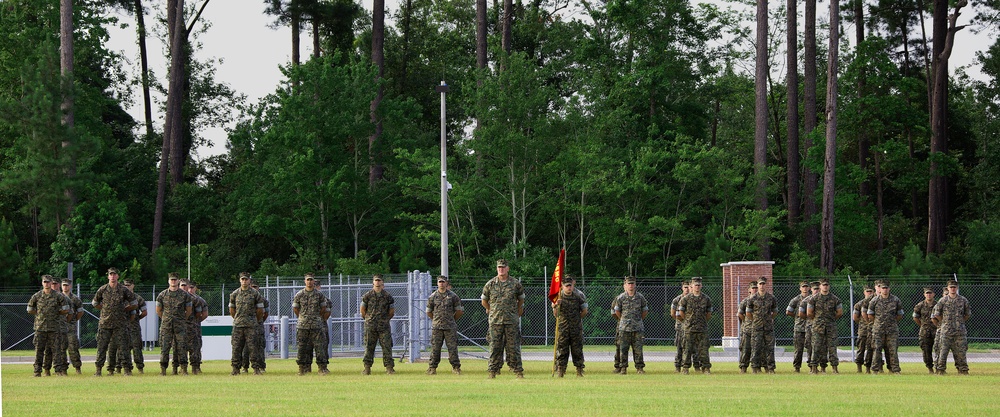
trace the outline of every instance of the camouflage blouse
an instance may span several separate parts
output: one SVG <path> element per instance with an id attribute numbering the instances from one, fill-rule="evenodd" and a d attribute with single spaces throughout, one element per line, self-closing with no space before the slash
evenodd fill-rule
<path id="1" fill-rule="evenodd" d="M 100 328 L 110 329 L 115 328 L 124 327 L 128 318 L 128 314 L 125 310 L 128 305 L 137 306 L 138 302 L 133 292 L 128 289 L 124 285 L 119 283 L 114 287 L 106 284 L 99 288 L 94 297 L 92 303 L 95 307 L 101 305 L 99 324 Z"/>
<path id="2" fill-rule="evenodd" d="M 480 299 L 487 301 L 489 306 L 489 324 L 517 324 L 519 317 L 518 305 L 520 301 L 524 299 L 525 295 L 523 287 L 519 280 L 509 276 L 506 281 L 501 281 L 498 276 L 488 281 L 485 285 Z"/>
<path id="3" fill-rule="evenodd" d="M 678 311 L 683 311 L 685 316 L 685 332 L 694 333 L 703 333 L 707 331 L 707 314 L 712 313 L 714 310 L 711 300 L 707 295 L 703 294 L 696 295 L 692 293 L 682 299 L 678 307 Z"/>
<path id="4" fill-rule="evenodd" d="M 458 295 L 450 290 L 448 290 L 443 293 L 439 291 L 434 291 L 430 296 L 427 303 L 426 312 L 432 314 L 432 329 L 437 330 L 457 330 L 457 325 L 455 315 L 457 311 L 464 311 L 464 308 Z"/>
<path id="5" fill-rule="evenodd" d="M 388 329 L 390 321 L 390 310 L 394 308 L 394 299 L 388 291 L 377 292 L 373 289 L 365 293 L 362 297 L 362 304 L 366 310 L 366 315 L 364 318 L 366 326 L 381 329 Z"/>
<path id="6" fill-rule="evenodd" d="M 231 293 L 230 298 L 229 308 L 235 309 L 235 313 L 233 316 L 233 327 L 253 327 L 259 325 L 256 315 L 257 309 L 263 309 L 264 305 L 263 298 L 259 292 L 252 288 L 245 289 L 239 288 Z"/>
<path id="7" fill-rule="evenodd" d="M 935 305 L 932 317 L 938 318 L 940 326 L 945 335 L 966 334 L 965 316 L 971 316 L 971 310 L 969 302 L 967 298 L 957 294 L 956 297 L 945 296 Z"/>
<path id="8" fill-rule="evenodd" d="M 34 321 L 34 330 L 39 331 L 52 332 L 59 331 L 61 327 L 60 321 L 65 322 L 65 316 L 62 315 L 69 311 L 69 306 L 68 299 L 60 293 L 52 291 L 46 294 L 44 290 L 40 290 L 30 298 L 27 307 L 27 312 L 35 314 Z"/>
<path id="9" fill-rule="evenodd" d="M 614 299 L 612 306 L 613 311 L 620 313 L 620 318 L 618 324 L 618 331 L 640 332 L 644 332 L 644 324 L 642 316 L 642 312 L 648 312 L 649 309 L 647 301 L 643 294 L 637 291 L 634 296 L 629 296 L 627 292 L 624 292 Z"/>
<path id="10" fill-rule="evenodd" d="M 873 332 L 877 334 L 892 333 L 898 333 L 898 326 L 897 317 L 905 314 L 902 304 L 898 297 L 890 294 L 888 297 L 874 296 L 869 303 L 868 310 L 868 314 L 873 317 Z"/>
<path id="11" fill-rule="evenodd" d="M 318 290 L 312 290 L 302 289 L 294 296 L 292 306 L 299 310 L 297 328 L 305 330 L 319 330 L 326 325 L 322 316 L 327 312 L 327 301 L 325 296 Z"/>

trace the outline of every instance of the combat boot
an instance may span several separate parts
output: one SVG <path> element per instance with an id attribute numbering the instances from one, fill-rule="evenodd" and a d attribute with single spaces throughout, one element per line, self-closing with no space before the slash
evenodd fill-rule
<path id="1" fill-rule="evenodd" d="M 192 365 L 192 374 L 195 375 L 199 375 L 202 373 L 201 370 L 200 365 Z"/>
<path id="2" fill-rule="evenodd" d="M 95 370 L 94 376 L 99 377 L 103 376 L 102 375 L 102 369 L 99 367 L 97 367 L 96 372 Z"/>
<path id="3" fill-rule="evenodd" d="M 249 373 L 249 368 L 247 367 L 243 367 L 242 369 L 242 373 L 247 374 Z"/>
<path id="4" fill-rule="evenodd" d="M 946 374 L 944 370 L 937 370 L 936 373 L 938 375 L 944 375 Z"/>
<path id="5" fill-rule="evenodd" d="M 165 376 L 166 374 L 167 366 L 161 366 L 161 370 L 160 374 L 161 376 Z"/>
<path id="6" fill-rule="evenodd" d="M 36 377 L 41 377 L 41 372 L 39 371 L 35 371 L 37 372 L 34 372 L 33 376 Z"/>
<path id="7" fill-rule="evenodd" d="M 457 375 L 461 375 L 462 373 L 460 367 L 456 366 L 457 367 L 453 367 L 453 373 Z"/>
<path id="8" fill-rule="evenodd" d="M 81 367 L 75 367 L 76 374 L 82 374 Z"/>
<path id="9" fill-rule="evenodd" d="M 371 373 L 371 365 L 365 365 L 363 371 L 362 370 L 362 375 L 370 375 Z"/>
<path id="10" fill-rule="evenodd" d="M 760 372 L 760 368 L 758 368 L 754 367 L 753 369 L 752 367 L 752 373 L 755 374 L 759 374 Z"/>
<path id="11" fill-rule="evenodd" d="M 254 368 L 254 375 L 263 375 L 263 373 L 260 368 Z"/>
<path id="12" fill-rule="evenodd" d="M 126 376 L 132 376 L 131 369 L 126 369 L 123 371 L 123 375 Z"/>
<path id="13" fill-rule="evenodd" d="M 861 373 L 863 372 L 862 369 L 862 364 L 857 364 L 857 373 Z"/>
<path id="14" fill-rule="evenodd" d="M 44 375 L 47 377 L 52 375 L 51 374 L 50 369 L 45 369 L 44 371 Z"/>
<path id="15" fill-rule="evenodd" d="M 645 374 L 644 368 L 637 368 L 636 371 L 637 374 Z"/>
<path id="16" fill-rule="evenodd" d="M 962 375 L 967 376 L 969 375 L 969 371 L 967 370 L 959 370 L 958 373 L 958 375 Z"/>
<path id="17" fill-rule="evenodd" d="M 138 373 L 140 374 L 144 374 L 144 368 L 142 367 L 137 367 Z"/>
<path id="18" fill-rule="evenodd" d="M 822 366 L 821 367 L 821 371 L 822 373 L 826 373 L 826 368 L 828 368 L 824 365 Z"/>
<path id="19" fill-rule="evenodd" d="M 496 375 L 496 371 L 491 371 L 493 370 L 489 371 L 488 376 L 489 379 L 495 379 Z"/>
<path id="20" fill-rule="evenodd" d="M 238 366 L 234 366 L 232 367 L 231 376 L 239 376 L 240 374 L 240 367 Z"/>
<path id="21" fill-rule="evenodd" d="M 523 371 L 516 371 L 515 374 L 517 379 L 524 379 Z"/>
<path id="22" fill-rule="evenodd" d="M 694 366 L 694 370 L 697 374 L 697 372 L 701 372 L 701 370 L 702 370 L 700 366 Z"/>
<path id="23" fill-rule="evenodd" d="M 865 366 L 865 373 L 867 374 L 871 374 L 871 370 L 870 366 Z"/>
<path id="24" fill-rule="evenodd" d="M 181 375 L 189 375 L 188 372 L 188 365 L 186 364 L 182 364 L 181 367 Z"/>
<path id="25" fill-rule="evenodd" d="M 619 373 L 622 375 L 627 375 L 627 368 L 623 368 L 625 367 L 621 368 Z"/>
<path id="26" fill-rule="evenodd" d="M 747 372 L 747 368 L 743 367 L 740 367 L 739 369 L 741 374 L 746 374 Z"/>
<path id="27" fill-rule="evenodd" d="M 794 372 L 796 373 L 800 373 L 800 367 L 794 367 Z"/>
<path id="28" fill-rule="evenodd" d="M 934 374 L 934 368 L 932 367 L 927 367 L 929 374 Z"/>
<path id="29" fill-rule="evenodd" d="M 176 364 L 172 366 L 172 375 L 178 375 L 178 364 L 177 366 Z"/>
<path id="30" fill-rule="evenodd" d="M 115 370 L 113 369 L 108 369 L 107 371 L 107 375 L 109 376 L 113 376 L 115 374 Z"/>
<path id="31" fill-rule="evenodd" d="M 818 374 L 817 366 L 815 365 L 809 365 L 810 370 L 809 373 L 812 374 Z"/>
<path id="32" fill-rule="evenodd" d="M 708 375 L 712 374 L 711 373 L 710 368 L 702 368 L 702 373 Z"/>
<path id="33" fill-rule="evenodd" d="M 688 375 L 689 374 L 689 370 L 688 368 L 684 368 L 682 371 L 682 372 L 684 375 Z"/>
<path id="34" fill-rule="evenodd" d="M 299 365 L 298 367 L 298 371 L 297 375 L 300 376 L 301 376 L 305 375 L 306 371 L 306 366 L 304 365 Z"/>
<path id="35" fill-rule="evenodd" d="M 557 368 L 557 377 L 561 377 L 560 378 L 564 377 L 566 370 L 566 368 L 561 366 Z"/>
<path id="36" fill-rule="evenodd" d="M 834 374 L 839 374 L 838 367 L 838 365 L 832 365 L 832 370 Z"/>
<path id="37" fill-rule="evenodd" d="M 775 370 L 773 369 L 767 369 L 766 372 L 768 374 L 775 374 Z"/>
<path id="38" fill-rule="evenodd" d="M 432 367 L 429 367 L 426 372 L 427 375 L 437 375 L 436 368 Z"/>
<path id="39" fill-rule="evenodd" d="M 318 373 L 321 375 L 327 375 L 329 374 L 328 365 L 326 364 L 322 364 L 318 365 Z M 261 373 L 261 371 L 258 367 L 257 371 Z"/>
<path id="40" fill-rule="evenodd" d="M 387 375 L 391 375 L 395 374 L 394 366 L 388 366 L 386 369 L 386 373 Z"/>
<path id="41" fill-rule="evenodd" d="M 584 372 L 583 367 L 577 367 L 576 370 L 576 376 L 579 377 L 584 377 Z M 640 374 L 644 373 L 644 372 L 641 368 L 637 370 L 637 373 L 641 373 Z"/>
<path id="42" fill-rule="evenodd" d="M 681 371 L 681 367 L 679 366 L 675 366 L 675 373 L 680 373 Z M 743 371 L 745 374 L 745 368 L 741 368 Z"/>

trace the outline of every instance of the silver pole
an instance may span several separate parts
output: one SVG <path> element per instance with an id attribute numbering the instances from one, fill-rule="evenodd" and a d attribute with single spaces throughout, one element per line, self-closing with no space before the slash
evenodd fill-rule
<path id="1" fill-rule="evenodd" d="M 853 316 L 854 296 L 853 281 L 850 275 L 848 275 L 849 285 L 849 304 L 851 311 L 850 317 L 851 323 L 850 327 L 851 345 L 852 359 L 856 359 L 855 340 L 855 323 Z"/>
<path id="2" fill-rule="evenodd" d="M 441 275 L 449 276 L 448 252 L 448 229 L 447 216 L 448 212 L 447 199 L 448 188 L 447 173 L 447 163 L 446 159 L 447 155 L 446 140 L 446 94 L 449 88 L 444 80 L 436 89 L 441 95 L 440 124 L 440 148 L 441 170 L 441 190 L 440 194 L 441 200 L 441 221 L 440 225 L 441 233 Z"/>
<path id="3" fill-rule="evenodd" d="M 187 224 L 187 238 L 188 242 L 187 255 L 187 279 L 190 280 L 191 276 L 191 225 L 189 221 Z"/>

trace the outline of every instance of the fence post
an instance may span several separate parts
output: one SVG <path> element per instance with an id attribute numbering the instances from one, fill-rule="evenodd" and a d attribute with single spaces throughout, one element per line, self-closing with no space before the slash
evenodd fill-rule
<path id="1" fill-rule="evenodd" d="M 542 304 L 544 321 L 544 345 L 548 347 L 549 341 L 548 325 L 549 317 L 547 311 L 547 303 L 543 302 Z M 544 266 L 543 269 L 543 291 L 546 291 L 545 281 L 544 277 L 548 275 L 547 272 L 547 266 Z M 547 290 L 545 296 L 548 297 Z"/>
<path id="2" fill-rule="evenodd" d="M 280 320 L 279 336 L 280 344 L 280 355 L 281 359 L 288 359 L 288 344 L 289 322 L 289 316 L 282 316 Z"/>
<path id="3" fill-rule="evenodd" d="M 850 311 L 849 315 L 850 317 L 850 336 L 851 344 L 852 360 L 856 360 L 855 339 L 855 323 L 853 315 L 854 298 L 853 281 L 850 275 L 848 275 L 849 285 L 849 304 L 848 308 Z"/>

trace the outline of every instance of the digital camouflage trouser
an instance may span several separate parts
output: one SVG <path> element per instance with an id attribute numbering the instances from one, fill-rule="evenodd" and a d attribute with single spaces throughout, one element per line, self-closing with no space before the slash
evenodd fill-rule
<path id="1" fill-rule="evenodd" d="M 801 368 L 803 358 L 803 354 L 805 349 L 806 332 L 801 332 L 795 331 L 793 335 L 793 346 L 794 350 L 793 355 L 793 365 L 795 369 Z M 806 360 L 808 364 L 808 356 Z"/>
<path id="2" fill-rule="evenodd" d="M 926 367 L 930 369 L 933 369 L 935 365 L 934 358 L 934 349 L 936 328 L 922 326 L 918 333 L 918 338 L 920 349 L 921 347 L 923 361 Z"/>
<path id="3" fill-rule="evenodd" d="M 128 326 L 129 339 L 128 348 L 125 349 L 126 355 L 131 354 L 136 368 L 140 369 L 144 369 L 143 343 L 142 339 L 141 326 L 139 322 L 130 322 Z"/>
<path id="4" fill-rule="evenodd" d="M 774 370 L 776 366 L 774 356 L 774 348 L 775 342 L 773 329 L 771 330 L 753 330 L 753 336 L 751 366 L 756 369 L 763 368 L 767 370 Z"/>
<path id="5" fill-rule="evenodd" d="M 837 333 L 835 324 L 822 324 L 817 322 L 812 325 L 812 349 L 809 364 L 811 366 L 819 366 L 825 368 L 828 363 L 833 366 L 839 366 L 839 358 L 837 354 Z"/>
<path id="6" fill-rule="evenodd" d="M 328 365 L 328 358 L 326 352 L 322 349 L 324 333 L 321 329 L 303 329 L 299 328 L 296 333 L 297 351 L 298 349 L 296 363 L 301 366 L 310 366 L 313 361 L 313 355 L 315 354 L 317 365 Z"/>
<path id="7" fill-rule="evenodd" d="M 437 368 L 441 358 L 442 344 L 446 345 L 449 353 L 449 362 L 453 368 L 459 368 L 461 364 L 460 362 L 457 341 L 457 331 L 453 329 L 432 329 L 431 350 L 429 364 L 429 368 Z"/>
<path id="8" fill-rule="evenodd" d="M 189 322 L 186 334 L 186 350 L 184 353 L 188 359 L 188 364 L 200 366 L 202 362 L 202 334 L 200 322 Z"/>
<path id="9" fill-rule="evenodd" d="M 69 365 L 67 360 L 66 351 L 68 343 L 68 332 L 61 329 L 55 332 L 56 334 L 55 347 L 51 361 L 53 367 L 56 372 L 66 372 Z"/>
<path id="10" fill-rule="evenodd" d="M 643 369 L 645 365 L 643 352 L 644 338 L 644 332 L 632 331 L 619 331 L 619 336 L 620 342 L 618 351 L 620 359 L 620 367 L 623 371 L 628 368 L 629 354 L 631 348 L 636 369 Z"/>
<path id="11" fill-rule="evenodd" d="M 739 349 L 739 367 L 745 369 L 749 367 L 751 362 L 753 340 L 751 330 L 740 330 Z"/>
<path id="12" fill-rule="evenodd" d="M 708 350 L 708 344 L 706 334 L 702 332 L 687 332 L 685 335 L 686 346 L 685 351 L 685 357 L 683 366 L 686 370 L 693 365 L 697 368 L 706 369 L 710 369 L 711 365 Z"/>
<path id="13" fill-rule="evenodd" d="M 259 357 L 259 345 L 256 341 L 256 331 L 255 327 L 234 327 L 231 340 L 232 349 L 231 358 L 231 367 L 240 368 L 243 357 L 243 353 L 245 349 L 249 349 L 249 355 L 253 369 L 260 369 L 261 365 L 257 360 Z"/>
<path id="14" fill-rule="evenodd" d="M 872 363 L 873 355 L 873 350 L 874 348 L 871 333 L 868 329 L 859 329 L 856 340 L 856 354 L 854 362 L 859 365 L 863 365 L 870 368 Z"/>
<path id="15" fill-rule="evenodd" d="M 616 330 L 615 343 L 615 354 L 614 361 L 615 373 L 617 374 L 622 367 L 621 362 L 620 345 L 621 347 L 621 332 Z"/>
<path id="16" fill-rule="evenodd" d="M 560 329 L 559 336 L 557 342 L 557 347 L 556 362 L 557 366 L 565 368 L 568 364 L 569 356 L 572 355 L 573 365 L 578 368 L 584 368 L 583 340 L 582 329 L 580 327 L 567 329 Z"/>
<path id="17" fill-rule="evenodd" d="M 955 366 L 958 371 L 967 372 L 969 369 L 966 356 L 968 346 L 967 343 L 967 336 L 965 332 L 955 332 L 951 334 L 943 334 L 941 338 L 940 349 L 938 353 L 936 365 L 935 366 L 937 371 L 945 371 L 947 366 L 947 357 L 950 350 L 952 352 Z"/>
<path id="18" fill-rule="evenodd" d="M 900 368 L 898 356 L 898 331 L 882 332 L 874 334 L 874 357 L 871 371 L 882 371 L 883 367 L 883 357 L 880 353 L 884 348 L 886 365 L 891 372 L 900 372 Z"/>
<path id="19" fill-rule="evenodd" d="M 489 324 L 490 339 L 490 355 L 488 363 L 488 370 L 494 372 L 498 372 L 502 365 L 505 351 L 506 353 L 506 362 L 511 371 L 516 372 L 523 372 L 520 345 L 521 334 L 517 324 Z"/>
<path id="20" fill-rule="evenodd" d="M 255 336 L 258 346 L 258 355 L 257 360 L 260 365 L 260 369 L 266 369 L 266 349 L 265 345 L 266 339 L 264 328 L 264 325 L 259 325 L 257 331 L 257 335 Z M 243 351 L 241 364 L 244 369 L 248 369 L 252 361 L 249 348 L 245 348 Z M 199 337 L 200 335 L 200 325 L 199 327 Z M 200 350 L 199 352 L 199 361 L 200 359 Z"/>
<path id="21" fill-rule="evenodd" d="M 53 357 L 57 348 L 57 336 L 55 331 L 36 331 L 33 340 L 35 351 L 34 371 L 37 375 L 44 369 L 51 369 Z"/>
<path id="22" fill-rule="evenodd" d="M 124 369 L 131 371 L 132 367 L 131 359 L 126 350 L 117 347 L 126 346 L 128 342 L 127 330 L 124 325 L 114 328 L 99 328 L 97 336 L 97 355 L 95 363 L 98 369 L 102 368 L 108 356 L 109 352 L 113 356 L 115 365 L 120 365 Z M 109 350 L 109 346 L 113 343 L 113 348 Z"/>
<path id="23" fill-rule="evenodd" d="M 684 348 L 685 346 L 683 329 L 680 321 L 679 320 L 675 326 L 675 342 L 676 350 L 674 363 L 675 367 L 681 367 L 683 363 Z"/>
<path id="24" fill-rule="evenodd" d="M 376 345 L 379 344 L 382 350 L 383 364 L 386 368 L 394 367 L 394 361 L 392 354 L 393 342 L 389 326 L 378 328 L 367 323 L 366 322 L 364 338 L 366 348 L 362 363 L 369 368 L 374 362 L 374 354 Z"/>
<path id="25" fill-rule="evenodd" d="M 183 365 L 187 365 L 187 328 L 186 324 L 176 324 L 167 328 L 161 326 L 159 335 L 161 344 L 160 367 L 166 367 L 169 362 L 172 348 L 174 352 L 173 359 L 173 366 Z"/>
<path id="26" fill-rule="evenodd" d="M 78 335 L 77 337 L 75 325 L 68 334 L 67 337 L 67 355 L 69 360 L 74 368 L 81 368 L 82 364 L 82 359 L 80 353 L 80 345 Z"/>

